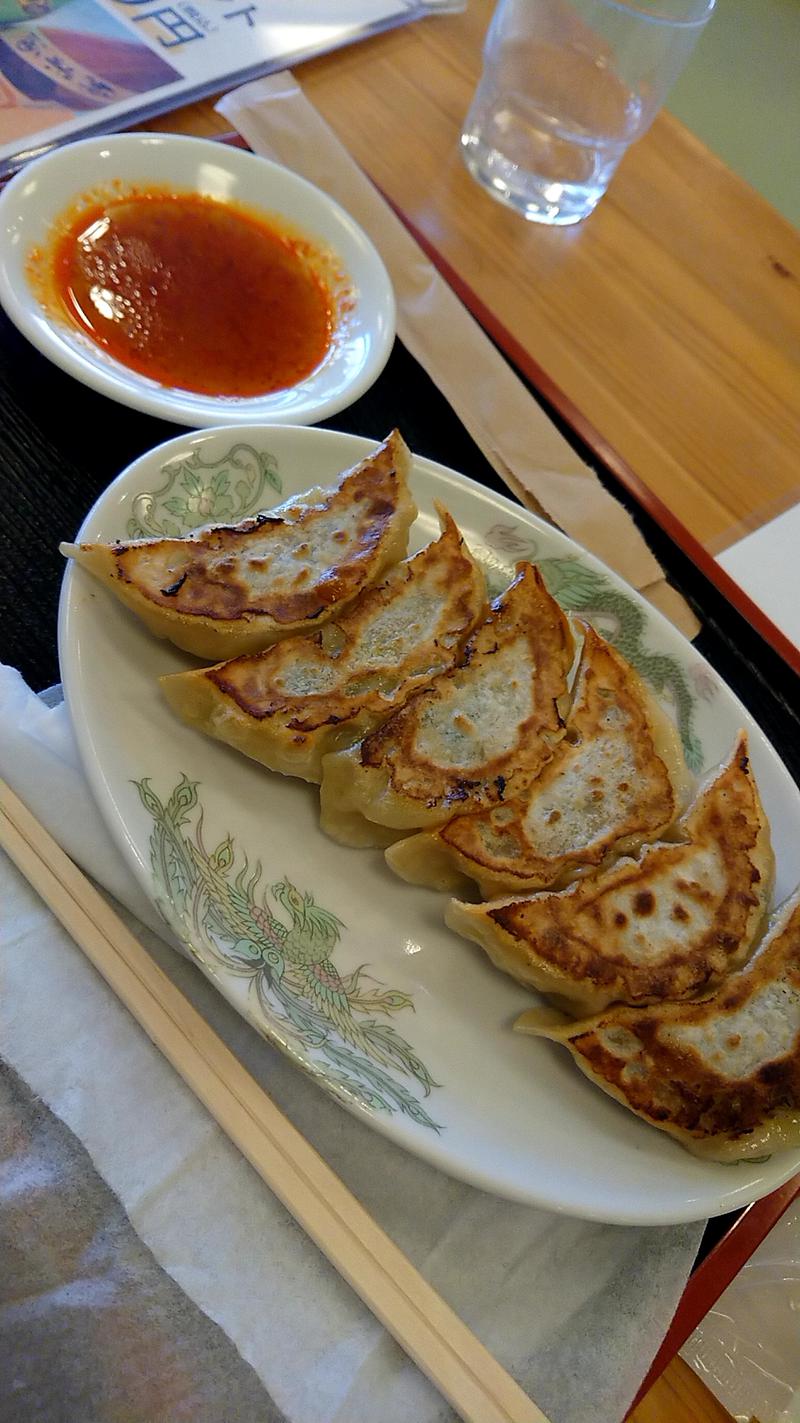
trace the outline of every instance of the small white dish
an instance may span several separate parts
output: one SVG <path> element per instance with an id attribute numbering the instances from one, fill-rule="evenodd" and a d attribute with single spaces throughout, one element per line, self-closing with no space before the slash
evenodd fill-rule
<path id="1" fill-rule="evenodd" d="M 170 644 L 157 639 L 84 570 L 70 565 L 64 580 L 59 631 L 61 669 L 75 735 L 96 801 L 130 867 L 198 964 L 240 1013 L 351 1111 L 410 1151 L 476 1186 L 549 1210 L 622 1224 L 665 1224 L 699 1219 L 740 1208 L 777 1187 L 800 1168 L 798 1150 L 733 1166 L 699 1160 L 619 1106 L 585 1079 L 562 1048 L 512 1033 L 511 1023 L 533 998 L 444 925 L 445 896 L 405 884 L 389 871 L 379 851 L 345 849 L 319 831 L 316 788 L 275 774 L 180 722 L 159 691 L 158 676 L 198 664 Z M 679 725 L 688 762 L 698 775 L 725 757 L 740 726 L 748 729 L 752 761 L 771 826 L 776 858 L 776 902 L 797 885 L 800 792 L 757 724 L 696 650 L 657 612 L 596 559 L 518 505 L 440 465 L 415 456 L 411 486 L 420 512 L 409 542 L 415 550 L 437 534 L 435 499 L 450 509 L 495 592 L 507 584 L 520 557 L 534 560 L 563 606 L 586 617 L 620 646 Z M 102 495 L 82 526 L 81 540 L 173 536 L 205 523 L 236 520 L 336 475 L 375 447 L 372 441 L 328 430 L 273 428 L 186 433 L 136 460 Z M 296 977 L 292 955 L 304 950 L 304 917 L 327 926 L 326 984 L 338 977 L 346 1001 L 334 1024 Z"/>
<path id="2" fill-rule="evenodd" d="M 395 332 L 395 302 L 390 280 L 376 249 L 353 219 L 328 195 L 296 174 L 268 160 L 218 142 L 175 135 L 133 134 L 92 138 L 56 149 L 19 172 L 0 195 L 0 302 L 20 331 L 56 365 L 108 397 L 152 415 L 193 427 L 251 423 L 303 425 L 325 419 L 349 406 L 374 383 L 388 359 Z M 30 272 L 30 250 L 46 246 L 60 217 L 85 193 L 106 192 L 118 198 L 128 189 L 151 186 L 239 203 L 266 219 L 282 218 L 321 247 L 335 254 L 351 296 L 340 313 L 331 348 L 315 371 L 298 384 L 274 393 L 247 398 L 207 396 L 160 384 L 115 360 L 68 319 L 46 309 Z"/>

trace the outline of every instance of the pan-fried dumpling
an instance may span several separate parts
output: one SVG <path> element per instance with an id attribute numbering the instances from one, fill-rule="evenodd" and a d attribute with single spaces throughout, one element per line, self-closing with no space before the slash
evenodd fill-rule
<path id="1" fill-rule="evenodd" d="M 408 531 L 417 513 L 407 485 L 411 455 L 396 430 L 377 451 L 343 474 L 332 488 L 311 490 L 236 525 L 202 528 L 181 539 L 136 540 L 129 543 L 61 545 L 61 551 L 92 573 L 141 618 L 151 631 L 194 655 L 217 660 L 259 650 L 284 637 L 314 629 L 338 614 L 406 552 Z"/>
<path id="2" fill-rule="evenodd" d="M 563 885 L 582 870 L 599 866 L 610 854 L 621 855 L 666 832 L 685 804 L 690 783 L 676 729 L 625 659 L 588 625 L 583 626 L 584 639 L 566 734 L 543 771 L 520 798 L 470 814 L 458 815 L 437 830 L 425 831 L 397 842 L 386 853 L 387 862 L 405 880 L 456 893 L 468 892 L 474 880 L 484 898 Z"/>
<path id="3" fill-rule="evenodd" d="M 439 509 L 442 536 L 408 560 L 394 567 L 383 583 L 364 592 L 341 617 L 331 621 L 313 635 L 285 640 L 266 650 L 203 669 L 189 671 L 162 678 L 160 683 L 172 708 L 189 723 L 277 771 L 319 782 L 322 756 L 365 735 L 419 687 L 456 662 L 464 642 L 485 608 L 485 582 L 447 511 Z"/>
<path id="4" fill-rule="evenodd" d="M 524 984 L 541 991 L 575 1014 L 598 1012 L 612 1002 L 641 1003 L 684 998 L 705 991 L 746 960 L 765 920 L 772 885 L 773 859 L 768 826 L 748 759 L 746 736 L 741 731 L 729 761 L 702 788 L 678 825 L 681 840 L 646 846 L 637 858 L 622 858 L 608 870 L 581 879 L 564 889 L 477 905 L 451 901 L 446 917 L 451 928 L 482 946 L 494 963 Z"/>
<path id="5" fill-rule="evenodd" d="M 324 758 L 321 803 L 323 829 L 345 844 L 373 844 L 397 837 L 397 832 L 447 821 L 457 807 L 492 805 L 521 792 L 549 760 L 564 728 L 560 704 L 566 696 L 566 679 L 574 654 L 569 624 L 533 566 L 522 563 L 512 585 L 494 602 L 486 620 L 469 639 L 458 667 L 437 677 L 359 745 Z"/>
<path id="6" fill-rule="evenodd" d="M 800 891 L 775 914 L 772 927 L 748 965 L 724 981 L 714 995 L 694 1003 L 665 1003 L 643 1009 L 616 1005 L 588 1020 L 555 1023 L 553 1013 L 535 1009 L 522 1015 L 515 1025 L 518 1030 L 565 1044 L 584 1073 L 601 1088 L 652 1125 L 670 1134 L 694 1154 L 718 1161 L 734 1161 L 800 1146 Z"/>

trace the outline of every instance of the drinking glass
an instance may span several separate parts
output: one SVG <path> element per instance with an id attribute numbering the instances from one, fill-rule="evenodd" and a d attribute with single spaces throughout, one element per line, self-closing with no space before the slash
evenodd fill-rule
<path id="1" fill-rule="evenodd" d="M 581 221 L 596 207 L 626 149 L 647 130 L 692 51 L 716 0 L 500 0 L 486 37 L 483 73 L 460 138 L 468 170 L 491 194 L 532 221 L 564 225 Z"/>

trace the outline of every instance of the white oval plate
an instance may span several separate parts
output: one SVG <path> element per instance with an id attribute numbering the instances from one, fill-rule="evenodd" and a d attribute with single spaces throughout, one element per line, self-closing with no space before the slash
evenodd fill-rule
<path id="1" fill-rule="evenodd" d="M 106 820 L 139 880 L 202 967 L 237 1009 L 352 1111 L 443 1170 L 497 1193 L 554 1210 L 610 1222 L 657 1224 L 698 1219 L 739 1208 L 773 1189 L 799 1169 L 800 1152 L 735 1166 L 703 1163 L 620 1107 L 583 1078 L 564 1049 L 511 1033 L 511 1023 L 532 998 L 443 925 L 444 897 L 395 879 L 378 851 L 348 850 L 329 841 L 317 828 L 317 788 L 276 775 L 177 721 L 161 697 L 156 678 L 196 663 L 154 637 L 82 569 L 70 568 L 65 579 L 60 620 L 61 665 L 71 716 L 89 780 Z M 593 557 L 518 506 L 438 464 L 415 458 L 413 487 L 420 511 L 411 539 L 415 549 L 437 534 L 434 497 L 449 507 L 496 589 L 506 584 L 518 557 L 534 558 L 565 607 L 578 610 L 616 641 L 678 717 L 689 761 L 698 772 L 727 755 L 738 727 L 745 726 L 776 849 L 778 898 L 795 887 L 800 836 L 800 793 L 765 737 L 712 669 L 668 623 Z M 374 447 L 366 440 L 332 431 L 276 429 L 211 431 L 171 441 L 137 461 L 103 493 L 80 531 L 82 540 L 170 533 L 219 518 L 228 522 L 318 482 L 325 483 Z M 344 996 L 321 1011 L 296 964 L 313 945 L 305 929 L 313 911 Z"/>
<path id="2" fill-rule="evenodd" d="M 19 172 L 0 195 L 0 303 L 23 334 L 56 365 L 108 397 L 155 416 L 194 427 L 249 423 L 298 425 L 324 420 L 354 402 L 372 385 L 388 360 L 395 332 L 395 303 L 391 282 L 376 249 L 353 219 L 331 197 L 301 177 L 271 161 L 217 142 L 174 135 L 132 134 L 91 138 L 55 149 Z M 45 246 L 59 217 L 84 193 L 119 183 L 115 196 L 129 187 L 157 186 L 245 204 L 253 212 L 282 217 L 337 256 L 353 300 L 340 322 L 327 356 L 307 379 L 285 390 L 250 398 L 206 396 L 167 386 L 127 368 L 95 344 L 66 317 L 57 319 L 40 301 L 26 271 L 30 248 Z"/>

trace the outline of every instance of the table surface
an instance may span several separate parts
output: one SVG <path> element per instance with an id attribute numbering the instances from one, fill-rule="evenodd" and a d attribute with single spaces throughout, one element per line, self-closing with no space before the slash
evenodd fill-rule
<path id="1" fill-rule="evenodd" d="M 800 499 L 800 233 L 665 111 L 625 157 L 603 200 L 586 224 L 556 230 L 525 222 L 486 195 L 465 171 L 458 149 L 458 135 L 479 72 L 482 37 L 492 8 L 491 0 L 471 0 L 465 13 L 427 19 L 306 64 L 297 70 L 305 91 L 366 171 L 500 324 L 504 333 L 540 372 L 537 384 L 619 474 L 641 484 L 713 553 Z M 213 134 L 229 127 L 208 102 L 152 122 L 149 127 Z"/>
<path id="2" fill-rule="evenodd" d="M 743 525 L 751 528 L 800 496 L 800 390 L 791 370 L 800 350 L 800 239 L 786 223 L 666 114 L 625 160 L 608 195 L 586 226 L 555 232 L 524 223 L 482 194 L 463 169 L 457 150 L 458 131 L 478 71 L 480 39 L 490 7 L 485 0 L 473 0 L 468 14 L 426 20 L 308 64 L 297 72 L 305 90 L 370 175 L 530 357 L 541 389 L 612 469 L 644 482 L 708 548 L 722 547 Z M 4 325 L 7 358 L 0 366 L 5 464 L 3 482 L 27 541 L 20 551 L 38 626 L 6 625 L 0 656 L 21 665 L 40 687 L 56 675 L 52 633 L 59 560 L 35 526 L 36 502 L 26 484 L 32 458 L 51 475 L 51 526 L 70 530 L 94 496 L 126 461 L 175 430 L 118 408 L 58 373 Z M 696 604 L 705 624 L 699 645 L 753 711 L 797 775 L 800 765 L 796 680 L 645 514 L 635 511 L 672 580 Z M 420 388 L 419 416 L 410 436 L 415 449 L 494 482 L 434 390 Z M 396 389 L 413 392 L 420 375 L 398 350 L 375 392 L 332 424 L 379 437 Z M 152 121 L 148 127 L 211 135 L 229 127 L 208 101 Z M 69 392 L 73 391 L 73 420 L 56 431 L 50 413 Z M 85 445 L 87 427 L 100 437 Z M 47 550 L 32 562 L 29 550 Z"/>

